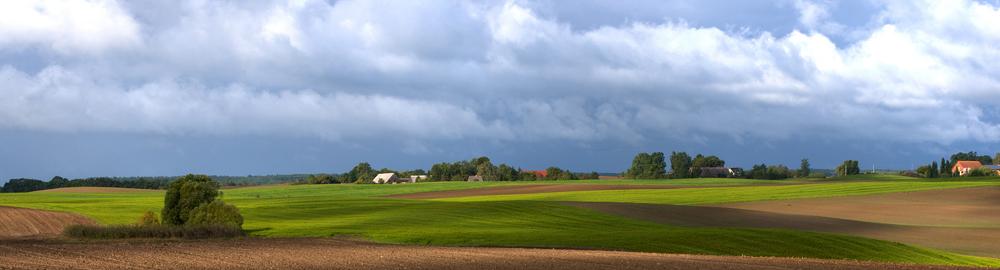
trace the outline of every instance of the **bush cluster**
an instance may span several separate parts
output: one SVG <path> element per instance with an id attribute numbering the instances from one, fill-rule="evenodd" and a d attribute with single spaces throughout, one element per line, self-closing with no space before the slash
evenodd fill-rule
<path id="1" fill-rule="evenodd" d="M 222 225 L 215 224 L 211 225 L 179 226 L 158 225 L 148 226 L 123 225 L 101 226 L 70 225 L 63 230 L 62 235 L 67 238 L 82 239 L 130 239 L 134 238 L 145 239 L 186 239 L 190 240 L 201 239 L 230 238 L 243 237 L 247 235 L 240 227 L 229 225 Z"/>
<path id="2" fill-rule="evenodd" d="M 69 238 L 98 239 L 159 238 L 194 239 L 224 238 L 241 237 L 247 235 L 241 230 L 244 220 L 237 207 L 216 199 L 222 193 L 218 191 L 218 183 L 204 175 L 188 175 L 171 182 L 164 198 L 164 207 L 161 212 L 162 220 L 151 210 L 147 210 L 133 225 L 95 226 L 83 226 L 77 225 L 66 227 L 63 232 L 63 236 Z"/>

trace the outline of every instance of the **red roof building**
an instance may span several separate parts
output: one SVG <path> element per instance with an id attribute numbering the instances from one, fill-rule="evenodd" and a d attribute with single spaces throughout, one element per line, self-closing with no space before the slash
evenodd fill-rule
<path id="1" fill-rule="evenodd" d="M 953 168 L 952 171 L 953 175 L 956 171 L 958 172 L 960 176 L 965 174 L 971 170 L 971 169 L 980 167 L 983 165 L 978 161 L 956 161 L 956 163 Z"/>
<path id="2" fill-rule="evenodd" d="M 547 171 L 520 171 L 523 172 L 531 172 L 536 174 L 536 177 L 541 178 L 545 177 L 547 175 Z"/>

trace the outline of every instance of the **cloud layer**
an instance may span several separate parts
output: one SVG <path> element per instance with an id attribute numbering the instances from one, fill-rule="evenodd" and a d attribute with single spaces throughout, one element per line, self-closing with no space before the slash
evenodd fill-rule
<path id="1" fill-rule="evenodd" d="M 1000 11 L 995 6 L 969 1 L 881 1 L 876 4 L 881 11 L 861 25 L 843 24 L 830 16 L 835 2 L 789 1 L 799 13 L 797 29 L 781 36 L 749 27 L 725 30 L 672 18 L 581 28 L 547 14 L 545 2 L 455 1 L 171 1 L 130 2 L 82 1 L 13 1 L 0 6 L 0 59 L 11 59 L 0 68 L 0 129 L 63 132 L 85 131 L 180 135 L 255 135 L 315 137 L 338 142 L 359 139 L 544 141 L 549 140 L 615 140 L 630 143 L 667 138 L 699 138 L 706 134 L 777 139 L 796 137 L 949 143 L 957 141 L 1000 141 L 997 104 L 1000 85 Z M 848 36 L 852 43 L 840 47 L 830 39 Z"/>

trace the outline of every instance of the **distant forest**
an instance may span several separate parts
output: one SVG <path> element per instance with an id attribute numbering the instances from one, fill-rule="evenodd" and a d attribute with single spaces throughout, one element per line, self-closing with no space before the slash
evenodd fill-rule
<path id="1" fill-rule="evenodd" d="M 136 177 L 97 177 L 69 180 L 58 175 L 49 181 L 22 178 L 18 179 L 11 179 L 0 188 L 0 193 L 6 193 L 27 192 L 66 187 L 113 187 L 147 189 L 166 189 L 170 181 L 182 176 Z M 309 174 L 290 174 L 288 175 L 264 175 L 230 176 L 209 175 L 222 186 L 245 186 L 278 184 L 284 182 L 293 182 L 309 178 Z"/>

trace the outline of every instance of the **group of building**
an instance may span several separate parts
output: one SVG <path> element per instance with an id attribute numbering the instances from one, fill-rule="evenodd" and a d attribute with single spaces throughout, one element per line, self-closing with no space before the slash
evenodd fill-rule
<path id="1" fill-rule="evenodd" d="M 984 167 L 979 161 L 956 161 L 956 164 L 952 168 L 952 174 L 959 173 L 959 176 L 963 176 L 970 171 L 975 168 Z M 1000 172 L 1000 165 L 986 165 L 984 166 L 996 171 Z"/>
<path id="2" fill-rule="evenodd" d="M 412 175 L 408 178 L 400 178 L 394 173 L 383 173 L 375 176 L 372 182 L 379 184 L 386 184 L 409 183 L 416 183 L 419 179 L 423 179 L 429 177 L 426 175 Z"/>

